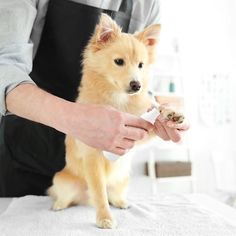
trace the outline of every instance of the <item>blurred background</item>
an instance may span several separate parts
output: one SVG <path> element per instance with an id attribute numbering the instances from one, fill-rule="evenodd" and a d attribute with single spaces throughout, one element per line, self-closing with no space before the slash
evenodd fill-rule
<path id="1" fill-rule="evenodd" d="M 200 0 L 196 1 L 190 0 L 161 0 L 161 19 L 162 29 L 160 43 L 158 47 L 157 63 L 152 67 L 150 89 L 154 95 L 183 98 L 185 106 L 185 113 L 191 124 L 191 128 L 185 136 L 183 143 L 179 144 L 164 142 L 157 138 L 150 144 L 143 146 L 137 153 L 133 163 L 134 167 L 133 176 L 142 173 L 147 173 L 154 179 L 155 191 L 161 194 L 168 192 L 179 192 L 184 193 L 195 192 L 208 194 L 236 207 L 236 91 L 236 0 Z M 146 162 L 146 170 L 144 167 Z"/>

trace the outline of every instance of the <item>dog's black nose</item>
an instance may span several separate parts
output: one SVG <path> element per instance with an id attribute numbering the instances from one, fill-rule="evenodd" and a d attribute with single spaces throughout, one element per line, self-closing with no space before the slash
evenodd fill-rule
<path id="1" fill-rule="evenodd" d="M 130 87 L 132 91 L 136 92 L 140 90 L 141 86 L 140 82 L 135 80 L 134 80 L 130 82 Z"/>

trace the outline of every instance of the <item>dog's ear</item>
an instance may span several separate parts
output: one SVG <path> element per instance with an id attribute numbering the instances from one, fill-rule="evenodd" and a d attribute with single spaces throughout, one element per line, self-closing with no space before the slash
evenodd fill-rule
<path id="1" fill-rule="evenodd" d="M 157 44 L 159 40 L 160 32 L 161 27 L 160 24 L 154 24 L 156 25 L 152 25 L 144 29 L 143 31 L 136 34 L 136 37 L 141 41 L 147 46 L 153 46 Z"/>
<path id="2" fill-rule="evenodd" d="M 121 29 L 112 18 L 108 16 L 109 15 L 102 13 L 104 14 L 101 14 L 100 20 L 98 24 L 95 29 L 95 31 L 92 42 L 96 49 L 98 50 L 102 48 L 103 46 L 109 42 L 111 42 L 117 38 L 121 33 Z"/>
<path id="3" fill-rule="evenodd" d="M 144 43 L 147 48 L 149 56 L 150 63 L 153 63 L 155 58 L 156 50 L 156 46 L 159 41 L 160 35 L 161 26 L 160 24 L 156 24 L 148 27 L 143 31 L 136 34 L 135 33 L 135 37 L 139 40 Z"/>

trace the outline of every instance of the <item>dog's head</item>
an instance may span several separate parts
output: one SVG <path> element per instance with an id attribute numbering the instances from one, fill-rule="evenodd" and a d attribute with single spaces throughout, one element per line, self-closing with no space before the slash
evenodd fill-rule
<path id="1" fill-rule="evenodd" d="M 117 92 L 132 95 L 137 93 L 147 86 L 147 70 L 150 64 L 154 62 L 155 53 L 155 47 L 158 41 L 160 30 L 160 25 L 153 25 L 148 27 L 140 33 L 132 34 L 123 33 L 118 25 L 106 14 L 102 14 L 100 21 L 96 27 L 94 33 L 89 42 L 84 54 L 84 67 L 102 76 L 105 81 L 109 83 L 110 87 Z"/>

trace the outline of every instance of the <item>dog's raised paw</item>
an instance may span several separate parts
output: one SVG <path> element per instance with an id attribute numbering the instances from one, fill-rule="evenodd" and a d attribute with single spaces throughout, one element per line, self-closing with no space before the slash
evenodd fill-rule
<path id="1" fill-rule="evenodd" d="M 184 119 L 185 119 L 183 114 L 180 112 L 176 112 L 175 109 L 173 109 L 167 106 L 168 107 L 162 106 L 161 106 L 159 110 L 160 110 L 160 112 L 165 120 L 168 120 L 173 122 L 177 124 L 183 123 Z"/>
<path id="2" fill-rule="evenodd" d="M 176 123 L 180 124 L 183 123 L 184 119 L 185 119 L 183 115 L 181 114 L 176 114 L 171 120 Z"/>
<path id="3" fill-rule="evenodd" d="M 175 112 L 171 111 L 170 112 L 169 111 L 167 115 L 166 113 L 167 118 L 170 120 L 172 120 L 174 118 L 175 114 Z"/>

